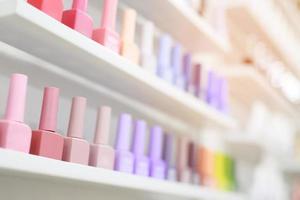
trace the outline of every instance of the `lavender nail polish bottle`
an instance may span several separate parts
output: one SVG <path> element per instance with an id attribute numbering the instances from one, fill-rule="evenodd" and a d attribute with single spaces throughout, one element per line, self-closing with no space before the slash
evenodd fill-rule
<path id="1" fill-rule="evenodd" d="M 185 90 L 190 93 L 194 94 L 192 84 L 192 72 L 193 68 L 192 63 L 192 59 L 191 54 L 188 53 L 184 55 L 183 60 L 183 71 L 185 82 Z"/>
<path id="2" fill-rule="evenodd" d="M 163 160 L 165 161 L 166 165 L 166 179 L 172 181 L 177 181 L 177 171 L 175 165 L 175 160 L 174 162 L 175 156 L 175 139 L 173 135 L 171 134 L 166 133 L 164 136 L 163 155 Z"/>
<path id="3" fill-rule="evenodd" d="M 173 80 L 173 74 L 171 68 L 171 51 L 172 41 L 170 37 L 171 36 L 164 34 L 166 35 L 161 36 L 159 40 L 159 47 L 157 61 L 157 75 L 168 82 L 172 84 Z"/>
<path id="4" fill-rule="evenodd" d="M 132 119 L 131 115 L 124 113 L 120 116 L 119 120 L 118 125 L 116 142 L 115 147 L 116 151 L 115 170 L 118 171 L 129 173 L 133 173 L 134 159 L 134 158 L 133 154 L 129 151 L 129 147 L 130 135 L 132 127 Z"/>
<path id="5" fill-rule="evenodd" d="M 132 152 L 134 155 L 134 174 L 135 174 L 143 176 L 149 176 L 149 171 L 150 163 L 148 157 L 146 157 L 144 153 L 145 145 L 145 139 L 147 126 L 145 121 L 141 120 L 137 120 L 135 123 L 134 129 L 134 133 L 132 147 Z"/>
<path id="6" fill-rule="evenodd" d="M 162 159 L 162 153 L 163 135 L 163 131 L 160 126 L 155 126 L 151 128 L 150 143 L 149 149 L 150 169 L 150 176 L 159 179 L 165 179 L 165 175 L 166 165 L 164 161 Z"/>
<path id="7" fill-rule="evenodd" d="M 173 73 L 173 84 L 177 87 L 182 90 L 184 90 L 185 86 L 185 82 L 183 74 L 182 59 L 181 45 L 177 44 L 176 45 L 172 47 L 171 58 L 171 66 Z"/>

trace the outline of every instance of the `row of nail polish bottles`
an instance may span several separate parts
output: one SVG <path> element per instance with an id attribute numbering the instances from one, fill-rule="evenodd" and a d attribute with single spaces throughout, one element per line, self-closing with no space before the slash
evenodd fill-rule
<path id="1" fill-rule="evenodd" d="M 130 114 L 124 113 L 120 115 L 118 123 L 116 142 L 115 143 L 115 149 L 108 145 L 111 114 L 111 108 L 104 106 L 98 109 L 95 134 L 93 143 L 89 144 L 83 137 L 84 120 L 87 101 L 85 97 L 73 97 L 72 102 L 68 130 L 66 138 L 56 132 L 56 126 L 59 101 L 59 89 L 54 87 L 46 87 L 44 93 L 39 126 L 38 130 L 31 131 L 31 128 L 23 123 L 26 96 L 27 76 L 20 74 L 13 74 L 11 78 L 6 110 L 4 119 L 0 121 L 0 147 L 14 150 L 54 159 L 108 169 L 113 169 L 122 172 L 131 173 L 142 176 L 148 176 L 160 179 L 164 179 L 189 183 L 199 184 L 200 182 L 204 185 L 213 186 L 217 183 L 222 186 L 231 183 L 229 173 L 224 173 L 222 157 L 215 162 L 214 154 L 207 150 L 202 150 L 198 153 L 197 146 L 187 138 L 183 137 L 178 138 L 177 149 L 176 153 L 175 138 L 170 134 L 165 133 L 161 127 L 156 125 L 150 129 L 150 137 L 148 149 L 148 154 L 145 153 L 147 131 L 148 131 L 146 122 L 142 120 L 133 120 Z M 132 140 L 130 140 L 132 132 L 133 134 Z M 213 172 L 216 167 L 217 172 Z"/>

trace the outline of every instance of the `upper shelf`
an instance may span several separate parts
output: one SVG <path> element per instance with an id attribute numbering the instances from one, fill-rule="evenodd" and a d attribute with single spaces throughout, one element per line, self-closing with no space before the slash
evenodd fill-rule
<path id="1" fill-rule="evenodd" d="M 228 10 L 228 14 L 229 20 L 233 26 L 234 31 L 241 30 L 249 36 L 255 35 L 267 45 L 271 49 L 273 53 L 277 56 L 295 73 L 300 77 L 300 58 L 298 54 L 300 50 L 300 41 L 293 32 L 286 22 L 280 11 L 276 10 L 276 5 L 272 5 L 271 1 L 267 1 L 254 0 L 250 1 L 246 1 L 239 5 L 233 7 Z M 240 44 L 245 46 L 245 42 L 243 39 Z"/>
<path id="2" fill-rule="evenodd" d="M 104 195 L 107 190 L 111 193 L 118 191 L 118 194 L 135 196 L 140 192 L 142 192 L 144 197 L 146 192 L 148 196 L 153 196 L 166 197 L 166 199 L 180 198 L 181 199 L 194 199 L 235 200 L 239 200 L 246 199 L 243 195 L 232 192 L 225 192 L 199 186 L 194 186 L 186 184 L 157 180 L 152 178 L 142 177 L 134 175 L 92 167 L 70 163 L 21 153 L 8 150 L 0 149 L 0 175 L 3 179 L 4 176 L 15 177 L 26 177 L 26 182 L 40 182 L 39 187 L 53 190 L 54 186 L 49 188 L 47 185 L 48 182 L 54 182 L 56 184 L 64 183 L 59 187 L 67 188 L 69 185 L 80 184 L 80 193 L 84 193 L 91 188 L 96 188 L 96 192 L 95 196 L 99 196 Z M 32 195 L 32 190 L 28 190 L 24 197 L 29 199 L 28 195 Z M 51 199 L 56 199 L 58 194 L 54 191 L 51 195 Z M 1 195 L 12 195 L 3 191 L 3 188 L 0 188 Z M 75 198 L 69 195 L 64 195 L 64 199 L 73 199 Z M 35 198 L 38 200 L 39 190 L 35 190 Z M 95 199 L 91 193 L 90 195 L 84 199 Z M 15 183 L 15 186 L 21 184 L 22 180 Z"/>
<path id="3" fill-rule="evenodd" d="M 231 52 L 231 47 L 228 40 L 227 41 L 219 35 L 205 19 L 199 15 L 191 8 L 182 1 L 178 0 L 150 0 L 124 0 L 126 4 L 138 10 L 144 16 L 148 19 L 152 21 L 160 27 L 163 30 L 172 34 L 176 40 L 183 44 L 187 49 L 192 51 L 197 52 L 205 50 L 213 51 L 225 54 Z M 163 16 L 157 13 L 159 10 L 165 14 Z"/>
<path id="4" fill-rule="evenodd" d="M 255 70 L 253 66 L 249 66 L 245 65 L 246 66 L 242 66 L 232 67 L 226 74 L 230 84 L 231 94 L 235 96 L 241 100 L 245 105 L 250 105 L 256 101 L 262 101 L 266 105 L 273 110 L 281 112 L 286 113 L 290 116 L 295 116 L 296 112 L 293 107 L 291 103 L 280 94 L 276 89 L 272 88 L 271 84 L 260 74 Z"/>
<path id="5" fill-rule="evenodd" d="M 63 77 L 72 77 L 73 81 L 85 84 L 90 88 L 101 86 L 103 85 L 113 91 L 117 91 L 126 96 L 164 113 L 174 118 L 196 127 L 208 124 L 220 127 L 232 128 L 236 125 L 235 120 L 219 112 L 193 96 L 179 90 L 154 75 L 148 73 L 135 64 L 105 48 L 97 43 L 69 28 L 36 9 L 22 0 L 2 0 L 0 4 L 0 40 L 10 45 L 26 52 L 57 66 L 56 73 Z M 53 67 L 49 66 L 47 70 L 43 68 L 45 74 Z M 142 107 L 137 106 L 139 110 Z M 122 97 L 118 100 L 122 101 Z M 131 106 L 135 106 L 134 102 Z"/>

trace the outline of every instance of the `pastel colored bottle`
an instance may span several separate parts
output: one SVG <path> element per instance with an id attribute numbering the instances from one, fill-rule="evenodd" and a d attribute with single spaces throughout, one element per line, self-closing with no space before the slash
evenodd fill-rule
<path id="1" fill-rule="evenodd" d="M 216 185 L 214 177 L 214 163 L 215 161 L 214 156 L 214 152 L 204 147 L 200 147 L 202 148 L 199 148 L 199 161 L 198 159 L 199 164 L 199 168 L 198 168 L 201 180 L 201 185 L 212 187 L 213 187 Z"/>
<path id="2" fill-rule="evenodd" d="M 133 173 L 134 165 L 134 158 L 133 154 L 129 151 L 129 147 L 130 135 L 132 127 L 132 119 L 131 115 L 124 113 L 122 114 L 121 114 L 119 119 L 117 131 L 117 135 L 115 147 L 116 152 L 115 165 L 115 170 L 118 171 L 129 173 Z"/>
<path id="3" fill-rule="evenodd" d="M 92 37 L 93 29 L 93 19 L 89 16 L 87 12 L 88 0 L 73 0 L 72 9 L 64 11 L 63 14 L 62 19 L 62 23 L 84 35 L 90 38 Z"/>
<path id="4" fill-rule="evenodd" d="M 139 62 L 139 58 L 140 54 L 138 46 L 136 45 L 134 39 L 135 41 L 136 17 L 137 15 L 135 10 L 129 8 L 124 10 L 122 22 L 121 41 L 121 51 L 120 51 L 122 56 L 132 61 L 133 63 L 138 64 Z"/>
<path id="5" fill-rule="evenodd" d="M 194 95 L 195 97 L 200 98 L 201 94 L 201 72 L 202 74 L 201 67 L 202 69 L 201 64 L 196 64 L 196 66 L 195 64 L 193 68 L 192 79 L 192 84 Z"/>
<path id="6" fill-rule="evenodd" d="M 38 9 L 42 11 L 52 17 L 58 20 L 59 21 L 61 21 L 62 17 L 63 10 L 64 6 L 63 4 L 63 0 L 28 0 L 27 2 L 29 3 Z"/>
<path id="7" fill-rule="evenodd" d="M 64 143 L 63 160 L 69 162 L 81 164 L 86 165 L 88 165 L 89 155 L 89 144 L 83 137 L 84 122 L 86 106 L 87 102 L 86 98 L 78 96 L 77 97 L 73 97 L 72 102 L 70 115 L 67 135 L 64 139 Z"/>
<path id="8" fill-rule="evenodd" d="M 154 55 L 154 24 L 152 23 L 153 22 L 147 21 L 142 24 L 141 43 L 141 66 L 147 71 L 153 74 L 155 74 L 156 70 L 156 59 Z"/>
<path id="9" fill-rule="evenodd" d="M 218 101 L 219 99 L 218 104 L 218 110 L 225 114 L 229 113 L 228 112 L 228 84 L 226 80 L 224 79 L 226 78 L 220 78 L 219 80 L 218 89 L 219 87 L 218 92 L 218 98 L 219 96 Z"/>
<path id="10" fill-rule="evenodd" d="M 167 180 L 173 181 L 177 181 L 177 172 L 174 161 L 174 157 L 176 152 L 175 149 L 175 139 L 172 134 L 167 133 L 165 134 L 164 134 L 163 153 L 163 160 L 165 161 L 166 165 L 166 173 L 165 175 Z"/>
<path id="11" fill-rule="evenodd" d="M 198 166 L 196 165 L 198 164 L 197 159 L 197 147 L 195 143 L 193 142 L 189 142 L 188 147 L 188 167 L 191 171 L 191 180 L 190 180 L 192 184 L 200 185 L 200 176 L 197 170 Z"/>
<path id="12" fill-rule="evenodd" d="M 31 141 L 32 133 L 30 127 L 24 123 L 24 114 L 26 101 L 27 81 L 27 76 L 20 74 L 13 74 L 11 77 L 5 114 L 3 119 L 0 120 L 0 147 L 3 148 L 22 152 L 29 153 Z"/>
<path id="13" fill-rule="evenodd" d="M 99 28 L 94 30 L 93 33 L 93 37 L 92 35 L 93 40 L 108 48 L 117 53 L 119 53 L 120 49 L 120 37 L 118 33 L 116 32 L 115 28 L 116 18 L 117 12 L 118 0 L 104 0 L 103 8 L 102 13 L 101 24 Z"/>
<path id="14" fill-rule="evenodd" d="M 134 156 L 134 173 L 138 175 L 145 176 L 149 176 L 149 169 L 150 165 L 148 157 L 146 157 L 144 153 L 145 147 L 145 143 L 147 127 L 146 122 L 142 120 L 136 120 L 134 126 L 134 130 L 132 146 L 132 152 Z"/>
<path id="15" fill-rule="evenodd" d="M 185 90 L 188 92 L 193 94 L 194 93 L 192 85 L 192 73 L 193 71 L 192 58 L 191 54 L 187 53 L 183 56 L 183 72 L 185 80 Z"/>
<path id="16" fill-rule="evenodd" d="M 184 90 L 185 86 L 185 80 L 183 75 L 182 58 L 181 46 L 178 44 L 177 44 L 172 47 L 171 56 L 171 65 L 173 72 L 173 84 L 177 87 L 182 90 Z"/>
<path id="17" fill-rule="evenodd" d="M 171 55 L 172 41 L 170 37 L 171 36 L 164 34 L 166 35 L 162 35 L 159 39 L 159 43 L 157 61 L 157 75 L 161 78 L 172 84 L 173 82 L 173 73 L 171 67 Z"/>
<path id="18" fill-rule="evenodd" d="M 216 74 L 212 71 L 209 71 L 208 74 L 207 84 L 206 95 L 206 102 L 211 105 L 211 106 L 216 107 L 218 103 L 217 94 L 218 96 L 218 82 Z"/>
<path id="19" fill-rule="evenodd" d="M 178 139 L 178 145 L 177 160 L 178 178 L 179 181 L 182 182 L 186 183 L 190 183 L 192 174 L 191 171 L 191 170 L 188 166 L 188 145 L 189 141 L 186 137 L 182 137 Z"/>
<path id="20" fill-rule="evenodd" d="M 91 166 L 103 168 L 112 170 L 114 169 L 115 155 L 115 151 L 112 147 L 108 145 L 109 141 L 110 126 L 111 118 L 111 108 L 107 106 L 103 106 L 98 109 L 96 127 L 93 145 L 91 143 L 90 150 L 90 154 L 89 165 Z"/>
<path id="21" fill-rule="evenodd" d="M 60 160 L 62 159 L 63 150 L 64 142 L 63 136 L 56 132 L 57 118 L 58 109 L 59 105 L 59 89 L 54 87 L 46 87 L 44 90 L 43 100 L 41 114 L 40 118 L 39 129 L 32 132 L 32 138 L 30 152 L 32 154 L 50 158 Z"/>
<path id="22" fill-rule="evenodd" d="M 150 169 L 150 176 L 159 179 L 165 179 L 166 165 L 164 161 L 162 159 L 162 155 L 163 135 L 163 131 L 160 126 L 155 126 L 151 128 L 150 138 L 149 149 Z"/>

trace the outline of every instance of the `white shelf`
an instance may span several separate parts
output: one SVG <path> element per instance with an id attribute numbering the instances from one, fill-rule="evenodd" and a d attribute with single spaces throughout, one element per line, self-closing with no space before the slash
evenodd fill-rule
<path id="1" fill-rule="evenodd" d="M 139 102 L 143 102 L 147 106 L 160 111 L 174 118 L 196 127 L 209 124 L 218 127 L 234 128 L 236 124 L 233 119 L 220 113 L 194 97 L 179 90 L 160 79 L 154 75 L 149 74 L 138 66 L 133 64 L 125 59 L 62 24 L 36 9 L 22 0 L 1 0 L 0 5 L 0 40 L 10 45 L 26 52 L 57 66 L 56 68 L 49 66 L 41 69 L 45 74 L 41 73 L 41 79 L 49 71 L 53 70 L 62 77 L 70 77 L 72 74 L 72 80 L 86 85 L 92 89 L 92 87 L 105 86 L 110 90 L 119 92 L 123 95 Z"/>
<path id="2" fill-rule="evenodd" d="M 234 6 L 228 10 L 228 15 L 230 22 L 232 22 L 234 31 L 242 30 L 245 35 L 252 36 L 256 35 L 259 39 L 263 41 L 272 51 L 272 53 L 282 60 L 286 66 L 299 76 L 300 76 L 300 59 L 298 53 L 300 50 L 300 41 L 294 33 L 291 27 L 289 27 L 287 20 L 285 20 L 283 15 L 280 10 L 279 6 L 273 1 L 267 1 L 253 0 L 251 1 L 244 1 L 244 3 Z M 245 40 L 241 40 L 240 43 L 245 46 Z"/>
<path id="3" fill-rule="evenodd" d="M 111 189 L 112 192 L 118 190 L 119 195 L 123 193 L 134 195 L 139 192 L 147 193 L 148 197 L 149 195 L 172 198 L 173 197 L 185 199 L 195 199 L 234 200 L 239 200 L 246 199 L 243 195 L 232 192 L 224 192 L 198 186 L 193 186 L 185 184 L 158 180 L 150 178 L 141 177 L 133 175 L 81 165 L 39 157 L 22 153 L 0 149 L 0 176 L 12 176 L 22 178 L 26 178 L 27 181 L 40 181 L 41 187 L 48 182 L 58 184 L 62 183 L 66 187 L 70 184 L 80 184 L 81 191 L 88 190 L 88 187 L 96 187 L 98 193 L 101 197 L 102 190 Z M 6 194 L 0 188 L 1 196 Z M 52 199 L 56 199 L 54 194 L 52 194 Z M 69 196 L 65 195 L 65 200 L 67 200 Z M 31 189 L 28 194 L 32 193 Z"/>
<path id="4" fill-rule="evenodd" d="M 204 18 L 199 15 L 191 8 L 182 1 L 178 0 L 150 0 L 124 0 L 128 5 L 138 10 L 143 15 L 148 19 L 152 21 L 159 26 L 163 30 L 170 33 L 189 50 L 196 52 L 207 50 L 224 53 L 229 53 L 231 49 L 230 43 L 221 37 Z M 158 14 L 158 10 L 164 13 L 164 17 Z"/>
<path id="5" fill-rule="evenodd" d="M 283 112 L 290 116 L 295 117 L 297 114 L 297 110 L 294 109 L 292 103 L 287 100 L 282 94 L 274 88 L 272 88 L 271 84 L 267 81 L 265 77 L 257 72 L 254 66 L 250 66 L 244 65 L 246 66 L 239 66 L 233 67 L 225 73 L 229 81 L 230 86 L 231 94 L 241 101 L 246 106 L 252 105 L 254 102 L 259 101 L 263 102 L 266 106 L 275 111 Z"/>

